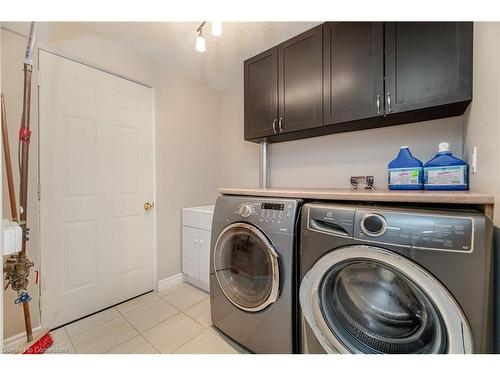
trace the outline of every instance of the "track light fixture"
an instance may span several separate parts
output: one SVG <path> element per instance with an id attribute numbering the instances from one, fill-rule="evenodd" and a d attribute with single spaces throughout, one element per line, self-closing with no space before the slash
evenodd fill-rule
<path id="1" fill-rule="evenodd" d="M 203 28 L 206 24 L 206 21 L 203 21 L 196 30 L 197 34 L 198 33 L 195 46 L 196 50 L 200 52 L 205 52 L 206 48 L 206 43 L 205 39 L 203 35 Z M 212 33 L 214 36 L 218 36 L 222 35 L 222 23 L 219 21 L 213 21 L 212 24 Z"/>
<path id="2" fill-rule="evenodd" d="M 222 35 L 222 22 L 218 21 L 213 21 L 211 22 L 212 26 L 212 33 L 214 36 L 218 36 Z"/>
<path id="3" fill-rule="evenodd" d="M 206 48 L 206 43 L 202 33 L 203 31 L 203 26 L 207 23 L 204 21 L 198 28 L 196 31 L 198 32 L 198 35 L 196 39 L 196 50 L 200 52 L 205 52 Z"/>

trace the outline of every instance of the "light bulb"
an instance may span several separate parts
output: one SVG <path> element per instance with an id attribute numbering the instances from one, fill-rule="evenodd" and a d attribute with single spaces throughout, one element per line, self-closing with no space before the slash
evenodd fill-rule
<path id="1" fill-rule="evenodd" d="M 196 39 L 196 50 L 200 52 L 205 52 L 206 48 L 205 40 L 203 36 L 201 35 L 199 35 Z"/>
<path id="2" fill-rule="evenodd" d="M 218 36 L 222 35 L 222 22 L 218 21 L 212 21 L 211 26 L 212 24 L 212 33 L 214 36 Z"/>

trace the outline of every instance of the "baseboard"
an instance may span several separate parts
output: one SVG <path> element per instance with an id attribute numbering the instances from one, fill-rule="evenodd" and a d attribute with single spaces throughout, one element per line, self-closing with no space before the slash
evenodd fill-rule
<path id="1" fill-rule="evenodd" d="M 207 293 L 211 293 L 210 292 L 209 284 L 203 282 L 197 279 L 191 277 L 187 275 L 184 275 L 184 282 L 186 282 L 195 286 L 207 292 Z"/>
<path id="2" fill-rule="evenodd" d="M 3 347 L 6 348 L 13 347 L 17 347 L 24 343 L 26 339 L 26 335 L 25 331 L 20 333 L 12 336 L 5 339 L 4 338 Z M 34 338 L 41 330 L 42 332 L 42 327 L 40 326 L 36 326 L 38 327 L 33 328 L 33 334 Z"/>
<path id="3" fill-rule="evenodd" d="M 170 277 L 160 280 L 158 284 L 158 290 L 161 294 L 162 291 L 182 283 L 184 280 L 183 275 L 184 274 L 180 273 Z"/>

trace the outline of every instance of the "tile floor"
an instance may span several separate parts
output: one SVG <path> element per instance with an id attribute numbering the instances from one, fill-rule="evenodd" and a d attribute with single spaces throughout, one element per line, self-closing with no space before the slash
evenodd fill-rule
<path id="1" fill-rule="evenodd" d="M 185 354 L 230 354 L 247 353 L 244 349 L 211 327 L 210 308 L 210 303 L 208 294 L 188 284 L 184 283 L 159 293 L 151 292 L 134 299 L 53 331 L 54 345 L 50 348 L 49 353 L 54 354 L 74 353 L 113 354 L 151 354 L 166 353 Z"/>

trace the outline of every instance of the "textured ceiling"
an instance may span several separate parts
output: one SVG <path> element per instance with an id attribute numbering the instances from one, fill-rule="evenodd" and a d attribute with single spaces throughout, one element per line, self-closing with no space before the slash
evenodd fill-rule
<path id="1" fill-rule="evenodd" d="M 80 24 L 110 40 L 126 47 L 143 56 L 218 90 L 224 90 L 233 85 L 241 77 L 242 65 L 244 60 L 318 24 L 320 22 L 223 22 L 223 34 L 217 38 L 211 34 L 211 24 L 207 23 L 204 29 L 204 35 L 206 39 L 206 50 L 203 54 L 195 50 L 196 30 L 201 22 L 94 22 Z"/>

